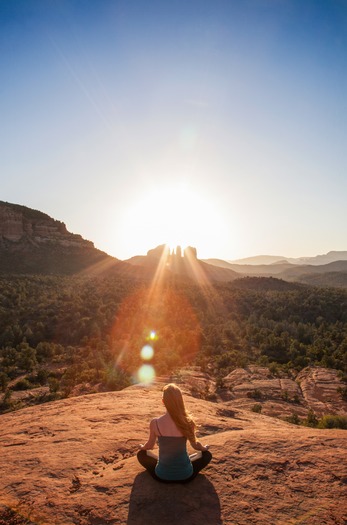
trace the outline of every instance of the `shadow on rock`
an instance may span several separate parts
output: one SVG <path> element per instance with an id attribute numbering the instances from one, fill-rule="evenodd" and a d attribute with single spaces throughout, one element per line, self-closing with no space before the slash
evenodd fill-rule
<path id="1" fill-rule="evenodd" d="M 162 484 L 152 479 L 148 473 L 144 472 L 136 475 L 130 497 L 129 511 L 127 525 L 180 525 L 184 524 L 197 525 L 204 523 L 210 523 L 216 525 L 222 525 L 220 501 L 213 485 L 204 475 L 200 474 L 191 482 L 187 484 Z"/>

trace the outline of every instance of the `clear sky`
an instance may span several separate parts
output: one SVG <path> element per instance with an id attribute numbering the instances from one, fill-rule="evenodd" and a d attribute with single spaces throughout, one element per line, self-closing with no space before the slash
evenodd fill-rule
<path id="1" fill-rule="evenodd" d="M 26 205 L 65 222 L 69 230 L 93 241 L 97 247 L 123 260 L 166 242 L 196 245 L 199 257 L 232 259 L 254 255 L 312 256 L 332 250 L 347 250 L 347 0 L 0 0 L 0 200 Z"/>

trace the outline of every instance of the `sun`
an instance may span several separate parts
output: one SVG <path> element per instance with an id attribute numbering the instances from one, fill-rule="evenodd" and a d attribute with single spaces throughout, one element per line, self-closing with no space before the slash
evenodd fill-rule
<path id="1" fill-rule="evenodd" d="M 150 249 L 162 244 L 166 244 L 173 248 L 180 245 L 183 249 L 188 246 L 193 246 L 197 248 L 199 258 L 206 257 L 212 257 L 217 245 L 226 233 L 222 217 L 215 204 L 210 198 L 185 184 L 157 187 L 145 192 L 127 207 L 123 222 L 123 240 L 129 254 L 145 254 Z"/>

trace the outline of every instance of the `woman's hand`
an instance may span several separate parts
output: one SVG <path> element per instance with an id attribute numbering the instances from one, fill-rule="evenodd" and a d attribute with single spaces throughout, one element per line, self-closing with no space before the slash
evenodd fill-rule
<path id="1" fill-rule="evenodd" d="M 201 451 L 207 451 L 209 449 L 209 445 L 204 446 L 200 441 L 196 441 L 195 443 L 191 442 L 192 447 L 196 450 Z"/>
<path id="2" fill-rule="evenodd" d="M 145 445 L 143 444 L 139 444 L 139 449 L 142 450 L 144 449 Z"/>

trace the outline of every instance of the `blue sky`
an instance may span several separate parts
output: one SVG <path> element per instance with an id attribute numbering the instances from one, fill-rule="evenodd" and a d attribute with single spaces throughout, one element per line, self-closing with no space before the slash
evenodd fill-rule
<path id="1" fill-rule="evenodd" d="M 347 249 L 346 75 L 347 67 L 347 1 L 266 0 L 160 1 L 104 0 L 86 1 L 32 0 L 0 0 L 0 199 L 39 209 L 66 223 L 69 230 L 93 241 L 97 247 L 123 260 L 165 242 L 195 245 L 201 257 L 237 258 L 260 254 L 269 254 L 296 257 Z"/>

